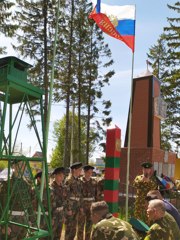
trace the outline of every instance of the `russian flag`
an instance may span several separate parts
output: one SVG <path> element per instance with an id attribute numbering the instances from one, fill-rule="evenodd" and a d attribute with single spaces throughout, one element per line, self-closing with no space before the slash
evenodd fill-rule
<path id="1" fill-rule="evenodd" d="M 113 6 L 101 3 L 101 1 L 97 0 L 97 4 L 95 6 L 93 10 L 90 14 L 89 17 L 93 19 L 102 30 L 103 31 L 109 35 L 122 41 L 134 52 L 135 42 L 135 5 Z M 95 3 L 95 0 L 92 0 L 93 3 Z"/>

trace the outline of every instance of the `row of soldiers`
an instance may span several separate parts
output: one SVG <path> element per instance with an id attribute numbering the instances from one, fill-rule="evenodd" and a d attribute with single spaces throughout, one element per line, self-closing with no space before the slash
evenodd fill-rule
<path id="1" fill-rule="evenodd" d="M 57 167 L 52 173 L 53 180 L 50 182 L 48 186 L 44 185 L 44 188 L 49 187 L 51 210 L 52 224 L 53 240 L 58 240 L 61 238 L 63 226 L 65 226 L 64 231 L 64 239 L 69 240 L 73 240 L 77 235 L 77 240 L 89 240 L 91 235 L 92 225 L 90 210 L 91 204 L 96 201 L 99 201 L 103 199 L 103 183 L 104 179 L 103 176 L 98 178 L 92 177 L 94 167 L 90 165 L 82 166 L 82 162 L 75 162 L 70 167 L 71 173 L 65 178 L 65 167 Z M 17 222 L 21 224 L 27 219 L 33 226 L 33 222 L 37 221 L 37 217 L 39 201 L 39 197 L 37 197 L 37 189 L 40 194 L 42 176 L 42 172 L 38 172 L 35 176 L 36 182 L 36 186 L 32 187 L 24 180 L 22 176 L 18 176 L 18 172 L 24 172 L 19 163 L 14 165 L 14 172 L 11 180 L 12 186 L 16 178 L 16 190 L 11 192 L 13 194 L 20 191 L 21 193 L 17 194 L 15 201 L 10 202 L 10 207 L 11 213 L 10 222 Z M 18 240 L 23 239 L 28 236 L 26 228 L 11 224 L 9 224 L 5 234 L 8 234 L 8 240 Z M 5 207 L 7 203 L 7 192 L 7 181 L 0 184 L 0 190 L 1 210 Z M 22 189 L 29 193 L 29 200 L 27 195 L 26 198 L 26 202 L 31 202 L 33 210 L 36 214 L 31 216 L 31 210 L 26 211 L 23 208 L 24 203 L 22 200 L 23 196 L 21 191 Z M 45 190 L 42 199 L 43 208 L 47 219 L 48 217 L 48 204 L 46 191 Z M 47 231 L 47 220 L 41 215 L 40 228 Z M 0 236 L 1 240 L 7 239 L 4 234 L 5 229 L 2 226 Z M 21 171 L 19 171 L 15 168 L 21 168 Z M 84 173 L 82 176 L 82 168 Z"/>
<path id="2" fill-rule="evenodd" d="M 69 240 L 73 240 L 77 234 L 77 240 L 89 240 L 91 235 L 92 225 L 90 210 L 91 204 L 96 201 L 99 201 L 103 199 L 103 178 L 101 178 L 97 181 L 96 179 L 92 177 L 94 167 L 90 165 L 87 165 L 83 167 L 81 162 L 76 162 L 70 166 L 71 172 L 64 182 L 64 168 L 62 167 L 56 168 L 53 173 L 54 179 L 50 185 L 51 198 L 52 212 L 52 221 L 54 240 L 59 240 L 61 236 L 63 223 L 65 223 L 65 234 L 64 239 Z M 84 171 L 84 173 L 81 177 L 82 167 Z"/>
<path id="3" fill-rule="evenodd" d="M 92 239 L 127 239 L 131 240 L 139 239 L 140 235 L 135 238 L 132 228 L 126 223 L 119 219 L 115 219 L 107 210 L 107 204 L 102 201 L 103 195 L 103 178 L 97 180 L 92 177 L 94 167 L 89 165 L 84 166 L 80 162 L 70 165 L 71 173 L 65 179 L 65 170 L 62 166 L 57 168 L 52 172 L 53 180 L 47 185 L 43 185 L 50 190 L 50 197 L 53 235 L 53 240 L 60 240 L 62 233 L 63 225 L 65 226 L 64 231 L 64 240 L 74 240 L 76 235 L 78 240 L 86 240 L 91 239 L 92 221 L 95 225 L 93 229 Z M 40 193 L 42 172 L 38 172 L 35 177 L 37 184 L 32 187 L 25 180 L 23 176 L 24 170 L 24 163 L 19 161 L 14 163 L 14 172 L 10 182 L 11 188 L 8 192 L 8 181 L 0 184 L 0 214 L 1 224 L 0 240 L 21 240 L 32 236 L 29 230 L 33 227 L 39 216 L 38 207 L 41 201 L 37 192 Z M 154 221 L 156 225 L 152 225 L 150 229 L 146 235 L 145 240 L 166 239 L 175 239 L 179 240 L 180 234 L 177 223 L 179 223 L 177 217 L 178 211 L 172 208 L 169 203 L 162 199 L 160 203 L 155 200 L 160 199 L 157 194 L 157 190 L 152 190 L 145 200 L 150 201 L 146 212 L 150 221 Z M 143 163 L 143 175 L 136 178 L 138 185 L 136 186 L 140 191 L 136 193 L 142 193 L 138 201 L 139 205 L 144 213 L 146 208 L 143 204 L 143 196 L 147 189 L 142 187 L 152 182 L 147 181 L 152 165 L 148 163 Z M 42 209 L 45 214 L 41 216 L 40 228 L 48 232 L 47 219 L 49 216 L 47 195 L 43 193 L 42 200 Z M 154 218 L 158 211 L 163 214 L 158 216 L 165 222 L 167 226 L 163 226 L 162 232 L 158 231 L 157 223 L 159 219 Z M 166 223 L 170 221 L 164 214 L 165 210 L 171 214 L 176 221 L 172 220 L 172 224 Z M 35 219 L 28 205 L 31 201 L 33 211 L 37 214 Z M 30 225 L 28 229 L 19 225 L 28 221 Z M 7 221 L 8 216 L 8 229 L 2 223 Z M 47 235 L 42 235 L 40 239 L 44 239 L 48 240 Z M 9 202 L 5 196 L 9 193 L 11 197 Z M 3 211 L 9 204 L 8 212 Z M 81 175 L 83 168 L 85 174 Z M 151 238 L 152 233 L 155 237 Z M 136 214 L 140 212 L 135 210 Z M 157 208 L 157 212 L 153 210 Z M 175 237 L 168 238 L 175 235 Z M 24 195 L 25 199 L 23 200 Z M 144 240 L 144 232 L 143 237 Z"/>

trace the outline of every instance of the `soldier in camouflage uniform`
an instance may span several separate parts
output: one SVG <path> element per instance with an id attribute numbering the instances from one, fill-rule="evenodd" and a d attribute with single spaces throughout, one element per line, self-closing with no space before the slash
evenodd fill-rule
<path id="1" fill-rule="evenodd" d="M 145 239 L 146 240 L 179 240 L 180 238 L 180 231 L 178 226 L 175 220 L 170 214 L 165 211 L 165 206 L 162 200 L 156 199 L 155 200 L 151 200 L 149 203 L 147 211 L 147 214 L 149 221 L 153 223 L 150 228 Z"/>
<path id="2" fill-rule="evenodd" d="M 3 199 L 3 191 L 2 193 L 3 187 L 2 189 L 3 185 L 3 182 L 0 182 L 0 223 L 1 221 L 2 214 L 3 212 L 2 207 L 1 203 L 2 205 Z M 1 226 L 0 227 L 0 240 L 2 240 L 3 234 L 5 234 L 5 227 Z M 10 227 L 8 227 L 7 232 L 8 237 L 9 236 L 11 231 Z"/>
<path id="3" fill-rule="evenodd" d="M 49 215 L 48 208 L 48 200 L 47 195 L 45 190 L 47 186 L 46 185 L 46 180 L 44 183 L 44 189 L 42 199 L 42 204 L 45 212 L 46 218 L 41 211 L 40 222 L 40 229 L 47 230 L 48 228 L 47 223 L 47 219 Z M 39 203 L 37 195 L 35 189 L 35 187 L 33 187 L 31 191 L 32 198 L 32 202 L 33 208 L 35 214 L 32 215 L 31 219 L 32 225 L 33 225 L 37 226 L 38 208 Z M 42 177 L 42 171 L 39 171 L 34 177 L 34 178 L 36 181 L 36 187 L 39 195 L 40 193 Z M 47 238 L 41 238 L 41 240 L 47 240 L 51 238 L 49 237 L 50 238 L 45 237 Z"/>
<path id="4" fill-rule="evenodd" d="M 30 192 L 30 186 L 24 177 L 22 176 L 24 172 L 25 166 L 24 162 L 22 161 L 14 160 L 12 167 L 13 167 L 14 171 L 12 176 L 10 180 L 10 194 L 9 212 L 5 213 L 7 214 L 8 222 L 14 222 L 27 225 L 28 223 L 29 216 L 29 212 L 27 211 L 26 204 L 27 203 L 23 201 L 23 197 L 26 197 L 26 201 L 28 196 L 22 196 L 21 193 L 22 190 L 28 193 Z M 9 223 L 8 226 L 8 240 L 19 240 L 24 238 L 27 234 L 27 228 L 23 227 L 14 224 Z M 2 207 L 3 210 L 7 209 L 7 205 L 8 181 L 3 181 L 1 187 L 1 199 L 0 199 Z M 5 228 L 2 229 L 2 233 L 1 240 L 6 239 L 6 235 Z"/>
<path id="5" fill-rule="evenodd" d="M 132 227 L 129 223 L 122 220 L 118 218 L 113 217 L 111 213 L 109 213 L 108 205 L 105 201 L 102 201 L 98 202 L 92 203 L 91 210 L 91 214 L 92 220 L 95 225 L 92 234 L 92 240 L 138 240 L 138 237 L 132 228 Z"/>
<path id="6" fill-rule="evenodd" d="M 159 199 L 162 200 L 165 206 L 165 210 L 171 215 L 173 216 L 177 223 L 179 227 L 180 230 L 180 214 L 178 210 L 173 204 L 168 201 L 169 200 L 163 199 L 163 198 L 160 192 L 161 191 L 156 190 L 152 190 L 148 192 L 146 199 L 148 202 L 155 199 Z"/>
<path id="7" fill-rule="evenodd" d="M 61 237 L 63 224 L 64 222 L 64 208 L 66 203 L 67 195 L 66 187 L 63 184 L 63 182 L 65 174 L 65 168 L 63 167 L 58 167 L 53 171 L 54 179 L 50 186 L 51 197 L 52 217 L 52 222 L 53 236 L 53 240 L 59 240 Z"/>
<path id="8" fill-rule="evenodd" d="M 32 187 L 31 192 L 32 198 L 32 202 L 34 211 L 36 211 L 37 213 L 38 207 L 38 201 L 36 196 L 35 187 Z M 42 171 L 39 171 L 39 173 L 38 171 L 34 177 L 36 185 L 37 188 L 40 193 L 41 179 L 42 175 Z"/>
<path id="9" fill-rule="evenodd" d="M 97 201 L 101 201 L 104 200 L 104 179 L 105 169 L 102 170 L 102 175 L 97 181 Z"/>
<path id="10" fill-rule="evenodd" d="M 89 165 L 87 165 L 83 167 L 84 171 L 84 175 L 85 176 L 81 177 L 82 185 L 83 205 L 83 213 L 82 215 L 80 211 L 79 217 L 78 228 L 77 240 L 83 240 L 85 237 L 85 240 L 90 240 L 91 233 L 92 229 L 92 223 L 90 210 L 91 204 L 95 201 L 97 193 L 97 182 L 93 177 L 92 179 L 92 175 L 94 167 Z"/>
<path id="11" fill-rule="evenodd" d="M 141 165 L 143 168 L 143 174 L 136 177 L 133 183 L 133 185 L 136 189 L 136 193 L 135 208 L 134 214 L 135 218 L 139 219 L 147 223 L 148 223 L 146 214 L 147 204 L 145 199 L 148 192 L 151 190 L 157 189 L 157 182 L 155 177 L 153 176 L 152 175 L 152 164 L 147 162 L 141 164 Z"/>
<path id="12" fill-rule="evenodd" d="M 77 229 L 78 217 L 80 211 L 83 212 L 82 203 L 83 203 L 82 192 L 82 183 L 79 177 L 81 173 L 82 169 L 82 163 L 78 162 L 75 163 L 70 166 L 71 170 L 71 174 L 66 178 L 65 184 L 67 188 L 67 202 L 65 212 L 65 240 L 73 240 L 75 237 Z"/>

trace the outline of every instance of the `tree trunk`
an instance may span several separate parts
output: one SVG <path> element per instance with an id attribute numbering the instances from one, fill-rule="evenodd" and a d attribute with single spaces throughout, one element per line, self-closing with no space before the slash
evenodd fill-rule
<path id="1" fill-rule="evenodd" d="M 68 71 L 68 75 L 66 83 L 67 90 L 66 101 L 66 121 L 65 134 L 64 151 L 63 162 L 65 167 L 69 167 L 70 165 L 70 155 L 68 149 L 69 151 L 69 116 L 70 98 L 71 80 L 72 72 L 71 67 L 72 69 L 72 46 L 73 38 L 72 40 L 73 34 L 73 26 L 74 8 L 74 0 L 72 0 L 71 20 L 70 25 L 70 37 L 69 54 Z"/>
<path id="2" fill-rule="evenodd" d="M 86 142 L 86 164 L 88 164 L 89 160 L 89 153 L 90 137 L 90 128 L 91 112 L 91 93 L 92 83 L 91 68 L 90 70 L 90 76 L 88 93 L 89 95 L 88 94 L 87 110 L 87 127 Z M 92 47 L 92 37 L 91 40 L 91 63 L 92 61 L 92 50 L 93 52 Z"/>

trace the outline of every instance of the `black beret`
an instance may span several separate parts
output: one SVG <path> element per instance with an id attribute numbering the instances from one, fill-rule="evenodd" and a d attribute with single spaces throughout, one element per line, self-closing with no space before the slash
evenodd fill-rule
<path id="1" fill-rule="evenodd" d="M 76 162 L 74 163 L 69 167 L 72 169 L 77 169 L 82 167 L 82 163 L 80 162 Z"/>
<path id="2" fill-rule="evenodd" d="M 42 171 L 41 171 L 37 173 L 36 174 L 34 178 L 36 178 L 34 179 L 41 178 L 42 174 Z"/>
<path id="3" fill-rule="evenodd" d="M 59 167 L 55 169 L 54 170 L 52 173 L 53 176 L 55 173 L 55 175 L 61 173 L 65 173 L 65 168 L 63 167 Z"/>
<path id="4" fill-rule="evenodd" d="M 86 165 L 83 167 L 84 171 L 87 171 L 91 169 L 92 171 L 94 168 L 94 167 L 90 165 Z"/>
<path id="5" fill-rule="evenodd" d="M 143 162 L 141 165 L 142 167 L 148 169 L 146 168 L 151 168 L 153 166 L 152 163 L 148 162 Z"/>
<path id="6" fill-rule="evenodd" d="M 132 217 L 133 218 L 130 218 L 129 222 L 132 226 L 133 228 L 139 231 L 143 232 L 147 232 L 149 229 L 148 225 L 147 225 L 142 221 Z"/>

